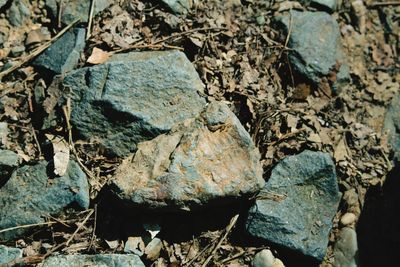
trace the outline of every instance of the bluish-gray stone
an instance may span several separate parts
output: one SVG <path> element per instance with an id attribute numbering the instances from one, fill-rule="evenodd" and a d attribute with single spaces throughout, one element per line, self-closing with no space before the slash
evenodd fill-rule
<path id="1" fill-rule="evenodd" d="M 30 6 L 29 1 L 25 0 L 19 0 L 15 1 L 12 1 L 12 3 L 8 11 L 8 17 L 9 21 L 12 26 L 20 26 L 25 22 L 23 21 L 29 17 L 30 17 Z"/>
<path id="2" fill-rule="evenodd" d="M 400 162 L 400 94 L 397 94 L 392 100 L 388 108 L 385 116 L 384 125 L 384 129 L 383 129 L 388 135 L 388 140 L 394 151 L 395 155 L 395 159 Z"/>
<path id="3" fill-rule="evenodd" d="M 89 18 L 90 8 L 91 4 L 91 0 L 63 0 L 62 3 L 63 3 L 61 17 L 61 21 L 65 24 L 69 24 L 73 22 L 78 19 L 83 23 L 87 22 Z M 59 6 L 60 0 L 46 0 L 46 5 L 49 9 L 53 18 L 58 18 L 59 10 Z M 114 0 L 96 0 L 93 14 L 95 15 L 102 11 L 112 4 Z"/>
<path id="4" fill-rule="evenodd" d="M 107 63 L 74 71 L 68 74 L 63 81 L 63 85 L 71 90 L 72 106 L 71 122 L 79 137 L 92 140 L 101 144 L 110 155 L 123 156 L 135 151 L 137 143 L 154 138 L 160 134 L 169 131 L 174 123 L 179 122 L 196 115 L 201 111 L 206 102 L 199 94 L 203 89 L 202 83 L 196 71 L 191 63 L 181 51 L 164 51 L 162 52 L 134 52 L 127 54 L 116 55 Z"/>
<path id="5" fill-rule="evenodd" d="M 305 151 L 297 155 L 287 157 L 274 168 L 270 178 L 258 197 L 259 197 L 254 206 L 250 209 L 246 224 L 248 232 L 254 236 L 296 251 L 321 261 L 325 255 L 328 242 L 328 236 L 332 226 L 332 220 L 338 207 L 340 196 L 336 179 L 335 165 L 328 153 Z"/>
<path id="6" fill-rule="evenodd" d="M 0 150 L 0 187 L 2 183 L 2 179 L 7 179 L 10 175 L 12 172 L 18 165 L 19 158 L 17 154 L 11 151 L 7 150 Z"/>
<path id="7" fill-rule="evenodd" d="M 20 249 L 16 248 L 7 247 L 3 245 L 0 245 L 0 265 L 2 264 L 6 264 L 13 261 L 18 259 L 22 257 L 23 253 L 24 252 Z"/>
<path id="8" fill-rule="evenodd" d="M 2 8 L 8 1 L 9 0 L 0 0 L 0 8 Z"/>
<path id="9" fill-rule="evenodd" d="M 77 267 L 88 266 L 105 267 L 111 266 L 114 267 L 145 267 L 145 266 L 138 256 L 133 254 L 128 255 L 112 254 L 99 254 L 97 255 L 55 255 L 48 258 L 42 263 L 37 266 L 40 267 L 62 267 L 60 266 Z"/>
<path id="10" fill-rule="evenodd" d="M 239 200 L 257 193 L 264 185 L 260 155 L 251 137 L 228 107 L 224 103 L 211 102 L 200 115 L 177 124 L 167 133 L 145 142 L 141 142 L 135 155 L 125 159 L 115 172 L 115 177 L 111 182 L 111 190 L 124 204 L 150 209 L 183 210 L 190 210 L 215 203 L 222 204 L 234 200 Z"/>
<path id="11" fill-rule="evenodd" d="M 66 175 L 49 179 L 48 174 L 53 172 L 50 168 L 55 168 L 46 162 L 42 161 L 35 165 L 31 166 L 24 166 L 14 171 L 11 177 L 5 185 L 0 190 L 0 230 L 22 225 L 39 223 L 44 222 L 44 218 L 50 214 L 56 215 L 68 206 L 74 203 L 82 209 L 88 208 L 89 204 L 89 186 L 85 175 L 76 162 L 70 160 Z M 0 234 L 0 239 L 5 240 L 9 240 L 15 238 L 24 234 L 27 229 L 21 229 L 4 232 Z"/>
<path id="12" fill-rule="evenodd" d="M 334 251 L 334 260 L 333 267 L 357 267 L 357 254 L 358 250 L 357 235 L 354 229 L 346 227 L 342 228 L 339 234 L 338 239 L 335 244 Z"/>
<path id="13" fill-rule="evenodd" d="M 85 45 L 85 34 L 86 30 L 82 28 L 75 28 L 68 31 L 33 61 L 33 65 L 39 67 L 52 71 L 55 74 L 64 74 L 74 69 L 77 65 L 79 61 L 81 52 L 83 52 Z"/>
<path id="14" fill-rule="evenodd" d="M 190 8 L 190 4 L 189 0 L 160 0 L 165 4 L 176 14 L 187 14 Z"/>
<path id="15" fill-rule="evenodd" d="M 334 18 L 325 12 L 313 12 L 305 11 L 303 12 L 292 10 L 289 14 L 279 17 L 278 20 L 283 27 L 285 34 L 289 34 L 290 28 L 290 35 L 288 47 L 292 49 L 289 53 L 289 60 L 295 72 L 307 80 L 318 85 L 323 77 L 333 77 L 332 72 L 336 74 L 336 80 L 332 81 L 333 91 L 338 91 L 342 85 L 348 82 L 349 78 L 349 69 L 345 61 L 342 49 L 340 33 L 338 24 Z"/>

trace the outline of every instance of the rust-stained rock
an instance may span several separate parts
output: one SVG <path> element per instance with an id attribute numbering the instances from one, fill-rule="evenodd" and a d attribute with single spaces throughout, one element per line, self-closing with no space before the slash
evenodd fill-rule
<path id="1" fill-rule="evenodd" d="M 134 206 L 157 209 L 159 208 L 188 210 L 212 202 L 226 198 L 233 199 L 252 194 L 260 190 L 264 185 L 259 153 L 252 140 L 237 118 L 225 104 L 214 102 L 209 104 L 197 118 L 189 119 L 174 126 L 169 133 L 158 136 L 152 140 L 140 143 L 135 155 L 127 158 L 118 169 L 111 183 L 111 190 L 118 198 Z"/>

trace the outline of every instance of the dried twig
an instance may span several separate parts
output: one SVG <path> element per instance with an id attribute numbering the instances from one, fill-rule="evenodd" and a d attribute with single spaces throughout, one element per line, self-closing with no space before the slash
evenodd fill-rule
<path id="1" fill-rule="evenodd" d="M 62 30 L 55 36 L 49 41 L 42 45 L 36 49 L 30 54 L 25 57 L 20 61 L 11 67 L 4 71 L 0 72 L 0 80 L 5 76 L 13 72 L 18 69 L 25 64 L 36 57 L 48 48 L 66 32 L 71 28 L 77 23 L 79 22 L 79 18 L 69 25 Z"/>
<path id="2" fill-rule="evenodd" d="M 86 40 L 88 40 L 89 39 L 91 35 L 91 31 L 93 20 L 93 16 L 94 12 L 95 2 L 97 0 L 92 0 L 91 3 L 89 17 L 87 29 L 86 36 Z"/>
<path id="3" fill-rule="evenodd" d="M 239 215 L 237 213 L 231 220 L 228 226 L 226 227 L 224 235 L 222 236 L 221 237 L 219 241 L 205 261 L 203 262 L 202 267 L 206 267 L 210 261 L 211 261 L 214 256 L 216 252 L 221 246 L 222 244 L 226 239 L 228 235 L 231 231 L 232 229 L 235 225 L 238 219 Z"/>
<path id="4" fill-rule="evenodd" d="M 93 245 L 94 241 L 96 237 L 96 233 L 94 232 L 96 232 L 97 224 L 97 204 L 95 204 L 94 207 L 94 223 L 92 235 L 88 249 L 88 251 L 90 251 Z"/>
<path id="5" fill-rule="evenodd" d="M 91 216 L 94 212 L 94 211 L 92 208 L 89 213 L 83 221 L 84 222 L 80 223 L 78 227 L 67 241 L 66 240 L 65 246 L 68 246 L 69 244 L 73 239 L 76 235 L 82 228 L 86 223 Z"/>
<path id="6" fill-rule="evenodd" d="M 400 5 L 400 1 L 390 1 L 386 2 L 375 2 L 368 5 L 368 7 L 375 8 L 373 7 L 389 6 L 395 6 Z"/>

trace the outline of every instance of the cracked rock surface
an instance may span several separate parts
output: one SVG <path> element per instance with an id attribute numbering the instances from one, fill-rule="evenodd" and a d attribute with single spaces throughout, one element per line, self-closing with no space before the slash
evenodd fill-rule
<path id="1" fill-rule="evenodd" d="M 140 143 L 135 155 L 127 158 L 117 170 L 111 185 L 112 192 L 119 198 L 130 205 L 151 208 L 162 208 L 188 210 L 217 200 L 238 198 L 258 192 L 264 184 L 260 162 L 260 155 L 251 138 L 237 118 L 224 103 L 211 102 L 198 117 L 187 120 L 174 126 L 169 133 L 161 135 L 150 141 Z"/>
<path id="2" fill-rule="evenodd" d="M 299 252 L 303 254 L 314 258 L 321 262 L 324 257 L 329 240 L 328 236 L 332 226 L 332 220 L 339 205 L 340 197 L 336 176 L 335 166 L 329 154 L 321 152 L 306 151 L 297 155 L 287 157 L 274 168 L 270 178 L 261 192 L 254 206 L 250 209 L 247 221 L 247 231 L 254 236 Z"/>

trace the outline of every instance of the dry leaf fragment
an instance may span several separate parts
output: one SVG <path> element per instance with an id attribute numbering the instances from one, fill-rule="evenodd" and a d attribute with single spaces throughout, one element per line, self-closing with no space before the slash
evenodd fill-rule
<path id="1" fill-rule="evenodd" d="M 342 137 L 339 142 L 335 149 L 334 153 L 334 157 L 337 163 L 338 162 L 344 160 L 346 160 L 348 157 L 347 148 L 344 137 Z"/>
<path id="2" fill-rule="evenodd" d="M 61 176 L 62 176 L 66 173 L 69 161 L 70 153 L 68 142 L 62 137 L 60 136 L 55 136 L 50 134 L 46 134 L 46 136 L 51 142 L 53 146 L 54 156 L 53 154 L 54 164 L 54 174 Z"/>
<path id="3" fill-rule="evenodd" d="M 109 52 L 107 52 L 95 47 L 92 52 L 92 53 L 88 59 L 87 62 L 88 63 L 96 65 L 97 64 L 101 64 L 107 61 L 111 55 L 111 53 Z"/>

